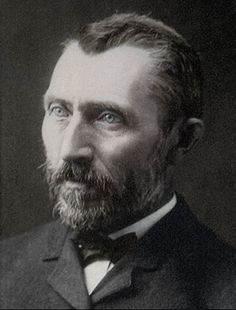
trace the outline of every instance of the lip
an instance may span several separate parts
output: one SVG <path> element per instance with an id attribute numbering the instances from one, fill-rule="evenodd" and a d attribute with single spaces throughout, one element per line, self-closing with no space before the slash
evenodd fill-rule
<path id="1" fill-rule="evenodd" d="M 70 181 L 66 181 L 64 185 L 67 187 L 72 188 L 78 189 L 81 190 L 87 190 L 88 188 L 88 186 L 87 185 L 83 183 Z"/>
<path id="2" fill-rule="evenodd" d="M 81 194 L 85 194 L 89 196 L 90 197 L 97 197 L 98 193 L 95 188 L 88 185 L 84 183 L 79 182 L 67 181 L 64 184 L 65 188 L 70 189 L 75 189 L 81 193 Z"/>

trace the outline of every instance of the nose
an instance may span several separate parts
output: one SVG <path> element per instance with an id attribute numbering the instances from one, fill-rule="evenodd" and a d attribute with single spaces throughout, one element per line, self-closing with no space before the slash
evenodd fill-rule
<path id="1" fill-rule="evenodd" d="M 94 154 L 94 149 L 92 145 L 91 137 L 91 133 L 88 127 L 80 118 L 72 117 L 71 121 L 65 130 L 61 150 L 61 158 L 65 161 L 74 161 L 84 163 L 89 163 L 93 160 Z"/>

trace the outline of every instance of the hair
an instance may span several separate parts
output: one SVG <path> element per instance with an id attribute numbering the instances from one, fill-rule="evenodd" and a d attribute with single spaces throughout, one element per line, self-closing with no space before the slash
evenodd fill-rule
<path id="1" fill-rule="evenodd" d="M 174 30 L 160 21 L 157 21 L 145 15 L 133 14 L 115 14 L 98 22 L 91 23 L 84 26 L 79 30 L 74 32 L 71 36 L 64 44 L 66 48 L 71 42 L 78 41 L 80 47 L 85 53 L 92 54 L 97 54 L 122 45 L 126 45 L 141 48 L 147 50 L 150 54 L 154 61 L 148 82 L 149 93 L 160 102 L 164 102 L 168 107 L 168 124 L 172 124 L 180 117 L 187 119 L 191 117 L 201 118 L 203 113 L 202 90 L 202 74 L 200 60 L 196 52 L 191 48 L 183 37 Z"/>

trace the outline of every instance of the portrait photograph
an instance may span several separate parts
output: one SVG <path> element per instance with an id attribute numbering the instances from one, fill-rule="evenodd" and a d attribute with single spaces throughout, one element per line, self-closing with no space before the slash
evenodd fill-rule
<path id="1" fill-rule="evenodd" d="M 236 193 L 235 145 L 236 137 L 236 99 L 235 37 L 236 1 L 137 0 L 2 0 L 0 4 L 1 12 L 1 185 L 0 234 L 0 309 L 236 309 L 236 213 L 235 209 Z"/>

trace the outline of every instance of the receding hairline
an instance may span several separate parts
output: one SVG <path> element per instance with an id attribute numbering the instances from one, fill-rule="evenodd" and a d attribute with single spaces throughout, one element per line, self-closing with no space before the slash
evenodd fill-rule
<path id="1" fill-rule="evenodd" d="M 155 79 L 156 85 L 152 83 L 157 92 L 155 93 L 159 96 L 158 84 L 162 78 L 160 85 L 166 98 L 170 95 L 174 103 L 177 100 L 183 103 L 179 104 L 182 108 L 184 113 L 190 117 L 201 117 L 203 109 L 202 96 L 202 74 L 200 61 L 197 54 L 182 36 L 177 31 L 160 21 L 145 15 L 139 15 L 134 13 L 124 14 L 115 14 L 100 21 L 88 24 L 73 33 L 71 37 L 64 42 L 64 51 L 73 42 L 79 42 L 82 49 L 86 54 L 93 55 L 99 54 L 107 51 L 113 48 L 124 45 L 140 48 L 148 52 L 154 61 L 152 68 L 153 73 L 151 77 Z"/>
<path id="2" fill-rule="evenodd" d="M 173 28 L 164 23 L 160 20 L 156 20 L 146 15 L 139 15 L 135 13 L 121 13 L 119 14 L 114 14 L 100 21 L 89 23 L 79 28 L 70 35 L 62 44 L 63 50 L 73 42 L 79 42 L 82 49 L 89 54 L 96 54 L 101 53 L 112 48 L 120 46 L 124 44 L 135 47 L 142 48 L 146 50 L 153 49 L 160 47 L 160 42 L 169 40 L 190 47 L 184 37 Z M 89 44 L 95 41 L 97 42 L 103 38 L 103 36 L 109 36 L 111 33 L 115 40 L 105 40 L 101 42 L 99 49 Z M 127 27 L 132 27 L 137 30 L 135 33 L 130 32 L 127 33 L 122 27 L 128 25 Z M 118 24 L 117 30 L 114 34 L 113 27 L 117 22 Z M 103 28 L 106 23 L 106 34 Z M 119 41 L 116 41 L 115 37 L 119 37 Z M 147 47 L 147 42 L 149 42 L 151 46 Z M 90 36 L 94 37 L 89 38 Z"/>

